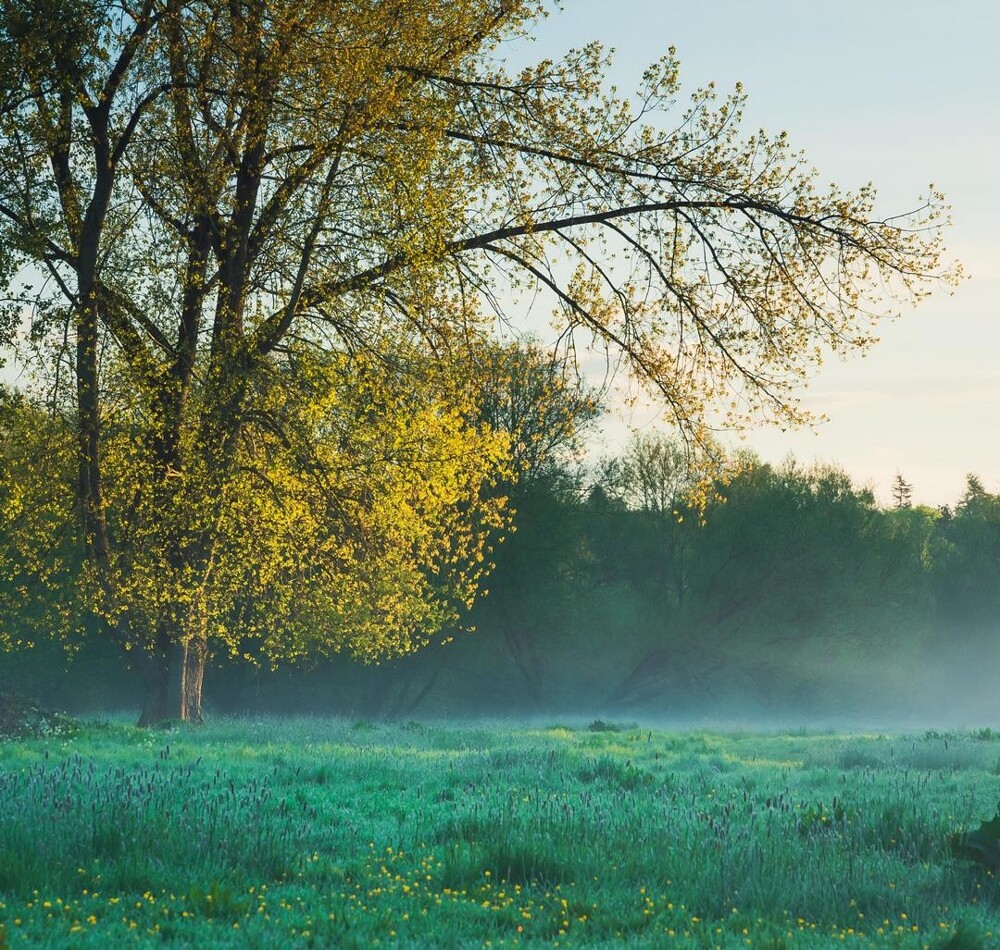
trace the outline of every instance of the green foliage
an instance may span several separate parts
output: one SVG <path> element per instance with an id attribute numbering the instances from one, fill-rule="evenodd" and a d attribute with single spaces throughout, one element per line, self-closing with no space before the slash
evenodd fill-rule
<path id="1" fill-rule="evenodd" d="M 570 492 L 542 482 L 526 493 L 517 518 L 517 533 L 499 550 L 492 594 L 472 613 L 477 635 L 458 643 L 437 667 L 412 668 L 416 682 L 434 681 L 424 700 L 426 709 L 500 712 L 513 706 L 612 717 L 627 710 L 724 715 L 781 714 L 783 708 L 842 711 L 849 706 L 877 717 L 926 708 L 928 697 L 950 697 L 954 718 L 991 716 L 992 672 L 998 663 L 996 614 L 966 633 L 943 617 L 945 585 L 968 583 L 937 551 L 946 537 L 959 537 L 946 518 L 924 507 L 885 511 L 835 467 L 807 468 L 791 462 L 777 468 L 745 457 L 729 480 L 719 481 L 701 504 L 695 483 L 674 480 L 673 467 L 654 464 L 673 456 L 647 436 L 624 454 L 622 466 L 602 468 L 600 493 Z M 984 575 L 969 597 L 993 597 L 992 579 Z M 629 467 L 641 463 L 644 481 L 629 489 Z M 979 653 L 966 653 L 960 644 L 975 635 Z M 955 681 L 974 685 L 956 691 Z"/>
<path id="2" fill-rule="evenodd" d="M 903 531 L 894 513 L 879 511 L 869 493 L 855 488 L 844 474 L 834 469 L 803 469 L 792 463 L 780 469 L 745 459 L 737 473 L 705 494 L 685 471 L 682 451 L 646 436 L 628 450 L 618 471 L 603 470 L 601 499 L 618 499 L 612 506 L 570 498 L 551 511 L 540 506 L 523 511 L 514 545 L 538 533 L 547 565 L 531 559 L 533 551 L 510 546 L 501 555 L 499 578 L 506 579 L 505 554 L 525 573 L 521 586 L 513 587 L 520 600 L 516 665 L 532 655 L 551 708 L 560 709 L 575 694 L 586 693 L 593 708 L 635 707 L 684 709 L 709 685 L 736 705 L 750 692 L 793 705 L 798 690 L 843 697 L 845 682 L 872 668 L 879 658 L 899 672 L 901 688 L 932 630 L 925 551 L 934 523 L 915 510 Z M 487 602 L 474 618 L 482 638 L 511 644 Z"/>
<path id="3" fill-rule="evenodd" d="M 127 647 L 141 655 L 154 649 L 164 630 L 199 632 L 214 649 L 243 659 L 294 660 L 311 654 L 346 650 L 365 661 L 410 652 L 456 623 L 474 599 L 496 535 L 506 522 L 505 501 L 487 488 L 507 471 L 506 437 L 466 423 L 472 405 L 469 388 L 411 352 L 409 368 L 393 374 L 366 356 L 345 357 L 296 352 L 258 377 L 258 414 L 243 427 L 232 474 L 220 482 L 194 452 L 188 469 L 159 478 L 139 407 L 122 399 L 106 423 L 103 493 L 110 506 L 109 529 L 122 542 L 98 579 L 91 566 L 81 570 L 81 548 L 72 503 L 69 427 L 22 402 L 6 412 L 5 464 L 0 472 L 0 604 L 19 625 L 3 628 L 7 643 L 15 646 L 30 622 L 64 636 L 79 632 L 96 614 Z M 284 385 L 287 374 L 297 375 L 299 387 Z"/>
<path id="4" fill-rule="evenodd" d="M 541 481 L 559 482 L 583 454 L 585 438 L 593 429 L 600 410 L 596 392 L 584 385 L 570 364 L 533 342 L 504 345 L 486 343 L 472 350 L 463 369 L 476 393 L 476 418 L 496 432 L 504 433 L 509 439 L 510 477 L 503 489 L 517 501 Z"/>
<path id="5" fill-rule="evenodd" d="M 978 477 L 969 475 L 966 491 L 952 512 L 942 519 L 934 548 L 936 564 L 935 580 L 942 619 L 958 628 L 964 640 L 974 649 L 988 645 L 991 639 L 995 619 L 1000 611 L 1000 494 L 987 493 Z"/>
<path id="6" fill-rule="evenodd" d="M 81 572 L 82 542 L 74 509 L 72 493 L 66 490 L 73 480 L 73 432 L 65 419 L 45 412 L 20 394 L 0 394 L 0 646 L 7 649 L 30 646 L 34 637 L 47 634 L 65 638 L 80 628 L 81 619 L 74 591 Z"/>
<path id="7" fill-rule="evenodd" d="M 995 597 L 988 542 L 1000 512 L 979 493 L 949 516 L 923 507 L 884 511 L 836 469 L 768 465 L 744 457 L 735 475 L 716 484 L 703 507 L 664 476 L 673 509 L 637 502 L 605 468 L 601 499 L 586 491 L 584 477 L 554 464 L 509 489 L 511 501 L 493 514 L 514 520 L 505 543 L 482 553 L 476 587 L 493 560 L 488 596 L 478 598 L 461 632 L 444 620 L 443 638 L 456 637 L 446 648 L 364 669 L 337 659 L 308 671 L 240 672 L 225 658 L 212 666 L 216 707 L 336 711 L 371 722 L 379 717 L 528 710 L 560 715 L 570 712 L 612 723 L 641 711 L 682 715 L 781 714 L 786 708 L 836 714 L 850 705 L 861 715 L 889 716 L 925 710 L 929 698 L 950 703 L 952 721 L 989 718 L 998 653 L 997 617 L 982 607 Z M 391 644 L 374 633 L 343 639 L 329 616 L 294 639 L 295 612 L 348 588 L 268 590 L 250 574 L 238 609 L 226 616 L 216 644 L 239 644 L 252 657 L 280 660 L 280 649 L 295 646 L 299 654 Z M 80 708 L 108 705 L 127 684 L 94 671 L 114 658 L 84 638 L 70 685 L 59 679 L 59 651 L 40 649 L 0 659 L 0 675 L 37 695 Z M 389 497 L 414 485 L 391 466 L 386 480 L 377 458 L 391 437 L 384 432 L 380 446 L 372 433 L 352 438 L 343 463 L 356 476 L 366 468 L 386 498 L 385 522 L 365 521 L 373 565 L 398 563 L 411 530 L 439 525 L 446 550 L 467 513 L 444 508 L 431 520 L 399 524 Z M 445 574 L 415 571 L 411 617 L 460 613 Z M 0 589 L 0 602 L 22 607 L 7 629 L 13 642 L 51 614 L 34 584 L 37 605 L 30 611 L 16 588 Z M 307 537 L 308 516 L 282 521 L 303 498 L 314 498 L 290 475 L 275 490 L 290 503 L 273 520 L 274 532 Z M 930 730 L 914 757 L 950 767 L 960 731 Z M 392 404 L 408 406 L 395 417 L 400 435 L 431 387 L 415 398 L 398 379 L 378 384 Z M 843 766 L 864 770 L 868 753 L 849 746 L 843 751 Z M 365 577 L 362 573 L 340 609 L 366 602 Z M 47 606 L 72 604 L 67 586 L 52 585 Z M 61 577 L 69 585 L 80 561 L 66 556 Z M 351 405 L 352 374 L 342 376 L 343 409 Z M 640 451 L 666 458 L 671 454 L 646 438 Z M 30 497 L 42 499 L 45 482 L 28 482 Z M 264 540 L 259 552 L 276 556 L 281 543 Z M 253 502 L 263 527 L 271 502 Z M 7 565 L 25 564 L 11 543 Z M 987 744 L 996 731 L 983 726 L 976 735 Z M 958 567 L 976 562 L 975 583 Z M 266 440 L 260 449 L 292 463 Z M 268 623 L 272 641 L 251 634 Z"/>
<path id="8" fill-rule="evenodd" d="M 600 719 L 597 719 L 588 724 L 588 730 L 592 732 L 621 732 L 625 727 L 619 724 L 605 721 Z"/>

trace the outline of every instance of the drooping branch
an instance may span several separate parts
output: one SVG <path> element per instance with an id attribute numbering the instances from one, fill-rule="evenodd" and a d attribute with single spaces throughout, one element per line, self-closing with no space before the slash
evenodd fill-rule
<path id="1" fill-rule="evenodd" d="M 863 251 L 865 247 L 849 228 L 829 218 L 817 218 L 741 196 L 724 199 L 690 199 L 676 198 L 627 206 L 498 228 L 475 235 L 450 241 L 443 248 L 442 257 L 449 257 L 466 252 L 489 248 L 495 251 L 499 243 L 537 234 L 567 232 L 592 225 L 609 225 L 620 219 L 631 219 L 650 214 L 687 213 L 689 222 L 694 221 L 691 214 L 717 210 L 742 213 L 759 212 L 783 222 L 793 228 L 818 232 L 835 241 Z M 381 281 L 411 266 L 412 258 L 404 253 L 398 253 L 379 264 L 350 276 L 304 288 L 298 296 L 299 312 L 303 312 L 320 303 L 375 286 Z M 270 316 L 258 333 L 258 339 L 270 341 L 269 349 L 280 339 L 279 326 L 288 322 L 288 310 L 284 307 Z M 649 252 L 636 241 L 629 241 L 647 257 Z M 883 222 L 866 222 L 864 228 L 878 226 Z M 707 247 L 712 247 L 712 241 L 702 232 Z M 861 222 L 849 221 L 850 226 Z"/>

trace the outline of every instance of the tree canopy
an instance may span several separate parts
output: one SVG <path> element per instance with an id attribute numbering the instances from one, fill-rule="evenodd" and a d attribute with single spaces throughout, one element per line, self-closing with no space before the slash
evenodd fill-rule
<path id="1" fill-rule="evenodd" d="M 342 609 L 372 654 L 422 640 L 444 615 L 428 605 L 426 579 L 451 569 L 458 601 L 468 601 L 498 513 L 483 486 L 497 475 L 500 452 L 445 369 L 487 332 L 498 314 L 511 318 L 520 293 L 548 298 L 564 352 L 596 345 L 661 397 L 690 446 L 706 448 L 716 405 L 736 427 L 761 416 L 802 422 L 793 389 L 825 355 L 866 349 L 878 318 L 952 274 L 941 264 L 942 197 L 932 191 L 909 216 L 876 215 L 874 189 L 819 188 L 816 174 L 782 136 L 741 133 L 742 89 L 723 99 L 707 88 L 682 105 L 674 51 L 646 70 L 636 96 L 624 99 L 603 83 L 608 56 L 597 43 L 510 75 L 499 58 L 499 44 L 530 29 L 545 5 L 523 0 L 136 0 L 2 0 L 0 15 L 0 274 L 9 284 L 0 333 L 37 372 L 36 401 L 65 424 L 75 474 L 75 519 L 86 555 L 79 590 L 114 639 L 141 656 L 150 687 L 147 719 L 165 714 L 170 681 L 197 707 L 208 642 L 234 647 L 251 608 L 292 603 L 311 630 Z M 435 380 L 415 405 L 405 391 L 431 373 Z M 312 618 L 320 577 L 325 577 L 323 621 Z M 299 636 L 283 633 L 277 652 L 297 653 Z M 401 466 L 394 449 L 403 443 L 420 448 Z M 362 615 L 350 605 L 358 583 L 366 590 Z"/>

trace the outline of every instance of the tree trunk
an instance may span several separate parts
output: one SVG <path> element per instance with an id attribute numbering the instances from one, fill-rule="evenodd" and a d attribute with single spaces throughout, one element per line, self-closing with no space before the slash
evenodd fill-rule
<path id="1" fill-rule="evenodd" d="M 508 653 L 522 677 L 528 693 L 528 699 L 535 711 L 542 711 L 545 707 L 545 682 L 544 671 L 531 641 L 531 634 L 526 631 L 528 626 L 523 609 L 517 608 L 512 612 L 504 603 L 501 608 L 502 629 Z"/>
<path id="2" fill-rule="evenodd" d="M 145 688 L 144 705 L 137 726 L 146 727 L 171 719 L 203 725 L 202 698 L 203 680 L 208 653 L 207 642 L 203 637 L 193 637 L 183 644 L 173 643 L 149 656 L 142 671 Z"/>
<path id="3" fill-rule="evenodd" d="M 202 690 L 208 651 L 207 642 L 202 636 L 188 640 L 183 646 L 183 663 L 181 673 L 180 700 L 180 712 L 178 719 L 203 725 L 202 704 Z"/>
<path id="4" fill-rule="evenodd" d="M 145 694 L 143 707 L 137 725 L 141 727 L 149 727 L 170 717 L 169 705 L 170 653 L 159 650 L 145 655 L 141 672 Z"/>

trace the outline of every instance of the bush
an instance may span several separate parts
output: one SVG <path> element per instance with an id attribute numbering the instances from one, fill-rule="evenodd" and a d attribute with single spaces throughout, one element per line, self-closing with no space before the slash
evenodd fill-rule
<path id="1" fill-rule="evenodd" d="M 76 721 L 67 716 L 45 710 L 36 704 L 24 698 L 9 694 L 0 694 L 0 739 L 15 739 L 38 738 L 49 736 L 65 736 L 75 734 L 78 730 Z"/>

